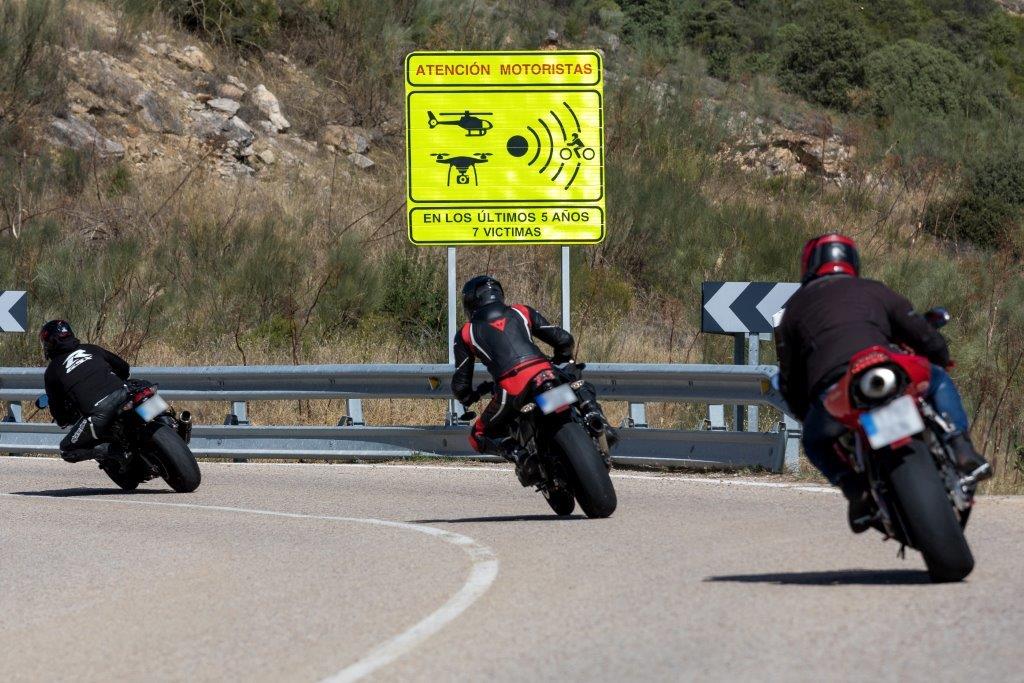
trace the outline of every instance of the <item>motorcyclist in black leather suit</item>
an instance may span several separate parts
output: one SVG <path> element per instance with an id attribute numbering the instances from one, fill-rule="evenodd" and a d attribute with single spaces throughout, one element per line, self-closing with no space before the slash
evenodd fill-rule
<path id="1" fill-rule="evenodd" d="M 130 365 L 119 356 L 98 346 L 80 343 L 66 320 L 53 320 L 42 326 L 39 336 L 45 357 L 49 362 L 44 378 L 49 410 L 57 424 L 62 427 L 72 424 L 71 428 L 60 444 L 61 457 L 71 463 L 98 457 L 103 451 L 101 446 L 109 435 L 108 430 L 119 409 L 129 398 L 125 383 L 130 373 Z"/>

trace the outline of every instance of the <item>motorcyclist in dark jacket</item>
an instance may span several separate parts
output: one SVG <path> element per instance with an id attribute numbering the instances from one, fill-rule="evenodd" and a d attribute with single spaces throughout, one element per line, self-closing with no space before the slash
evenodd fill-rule
<path id="1" fill-rule="evenodd" d="M 851 356 L 873 345 L 904 345 L 933 363 L 928 397 L 939 412 L 944 414 L 958 430 L 949 439 L 961 470 L 967 473 L 988 465 L 969 440 L 969 421 L 960 396 L 945 368 L 951 364 L 946 339 L 916 312 L 908 300 L 879 282 L 859 277 L 859 257 L 854 240 L 840 234 L 828 234 L 809 240 L 803 250 L 801 262 L 802 287 L 789 299 L 775 334 L 780 373 L 780 389 L 795 417 L 803 422 L 803 445 L 809 460 L 835 485 L 839 486 L 851 503 L 850 520 L 855 532 L 868 528 L 860 522 L 868 506 L 866 482 L 843 462 L 833 444 L 847 430 L 824 409 L 821 396 L 846 373 Z M 990 469 L 978 478 L 990 476 Z"/>
<path id="2" fill-rule="evenodd" d="M 575 342 L 571 334 L 560 327 L 550 323 L 535 309 L 522 305 L 506 306 L 502 285 L 491 276 L 481 275 L 469 280 L 462 289 L 463 305 L 469 319 L 453 340 L 456 366 L 451 386 L 454 397 L 466 407 L 481 399 L 481 393 L 492 392 L 491 400 L 474 425 L 470 435 L 470 443 L 476 451 L 510 456 L 503 438 L 508 436 L 508 426 L 518 409 L 516 400 L 540 372 L 551 369 L 551 363 L 563 363 L 572 360 Z M 483 362 L 494 380 L 473 389 L 474 363 L 478 359 Z M 533 341 L 534 337 L 551 346 L 554 351 L 551 362 Z"/>
<path id="3" fill-rule="evenodd" d="M 68 463 L 94 458 L 101 453 L 96 447 L 103 443 L 109 435 L 108 430 L 119 409 L 129 398 L 125 383 L 130 373 L 130 366 L 124 359 L 98 346 L 81 343 L 75 336 L 68 322 L 63 320 L 53 320 L 43 325 L 39 337 L 48 365 L 44 377 L 49 410 L 59 426 L 73 425 L 60 444 L 61 455 Z"/>

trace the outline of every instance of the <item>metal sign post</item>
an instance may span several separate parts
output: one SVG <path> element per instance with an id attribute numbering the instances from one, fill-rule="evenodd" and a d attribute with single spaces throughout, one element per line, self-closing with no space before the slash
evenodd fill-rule
<path id="1" fill-rule="evenodd" d="M 570 266 L 570 250 L 568 246 L 563 246 L 561 249 L 561 313 L 562 327 L 567 331 L 571 331 L 571 323 L 570 319 L 571 307 L 571 289 Z"/>
<path id="2" fill-rule="evenodd" d="M 744 334 L 734 334 L 734 365 L 746 365 L 745 351 L 746 351 Z M 744 419 L 743 406 L 739 405 L 733 405 L 734 426 L 733 427 L 734 431 L 744 431 Z"/>
<path id="3" fill-rule="evenodd" d="M 447 250 L 447 276 L 448 298 L 448 333 L 447 337 L 448 357 L 448 363 L 454 366 L 454 348 L 453 343 L 457 330 L 457 317 L 459 301 L 457 278 L 457 248 L 449 246 Z M 452 424 L 456 422 L 459 415 L 464 413 L 464 406 L 454 399 L 450 399 L 448 413 L 446 417 L 446 424 Z"/>
<path id="4" fill-rule="evenodd" d="M 759 343 L 761 334 L 771 333 L 774 328 L 772 317 L 781 310 L 789 299 L 799 288 L 799 283 L 751 282 L 704 282 L 702 288 L 702 332 L 716 334 L 727 334 L 734 337 L 734 363 L 738 365 L 759 365 Z M 758 429 L 759 412 L 757 406 L 747 406 L 745 422 L 743 407 L 736 405 L 733 410 L 735 430 L 742 431 L 746 421 L 746 428 L 754 432 Z"/>

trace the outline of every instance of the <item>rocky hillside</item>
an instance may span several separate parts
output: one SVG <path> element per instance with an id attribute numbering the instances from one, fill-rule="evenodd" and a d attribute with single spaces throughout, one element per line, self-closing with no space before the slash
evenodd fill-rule
<path id="1" fill-rule="evenodd" d="M 160 33 L 141 31 L 126 49 L 108 51 L 72 42 L 65 51 L 67 80 L 65 108 L 51 116 L 45 128 L 45 139 L 52 144 L 125 161 L 142 170 L 166 172 L 203 163 L 225 178 L 261 177 L 272 166 L 301 167 L 315 165 L 337 154 L 344 156 L 344 168 L 354 173 L 375 168 L 371 147 L 401 132 L 401 112 L 389 112 L 392 118 L 372 128 L 331 123 L 306 136 L 296 132 L 286 114 L 290 106 L 262 82 L 242 80 L 242 73 L 259 74 L 246 59 L 231 55 L 179 31 Z M 831 129 L 831 123 L 819 114 L 782 116 L 752 115 L 741 108 L 729 115 L 719 159 L 767 176 L 820 177 L 840 183 L 849 177 L 856 148 Z M 80 1 L 70 5 L 82 31 L 93 42 L 116 44 L 123 30 L 114 10 L 102 5 Z M 284 54 L 269 52 L 262 58 L 279 79 L 317 99 L 329 97 L 306 71 Z M 711 94 L 702 102 L 711 117 L 730 105 Z M 561 35 L 551 28 L 539 48 L 557 50 Z M 619 36 L 607 32 L 601 38 L 612 47 L 621 47 Z M 217 52 L 218 64 L 208 56 Z"/>
<path id="2" fill-rule="evenodd" d="M 374 167 L 369 148 L 384 136 L 383 130 L 336 125 L 325 126 L 319 139 L 308 139 L 294 132 L 277 96 L 262 82 L 247 83 L 237 76 L 240 65 L 229 62 L 226 68 L 218 69 L 207 55 L 209 48 L 181 34 L 141 32 L 133 48 L 116 55 L 71 44 L 66 51 L 67 78 L 66 109 L 51 117 L 45 128 L 49 142 L 106 157 L 121 158 L 133 165 L 163 172 L 191 167 L 201 160 L 226 178 L 258 176 L 274 165 L 303 166 L 324 155 L 343 154 L 348 169 L 366 172 Z M 74 7 L 89 32 L 115 40 L 119 30 L 114 13 L 101 6 L 82 3 Z M 283 54 L 268 55 L 289 78 L 315 89 L 310 79 Z"/>

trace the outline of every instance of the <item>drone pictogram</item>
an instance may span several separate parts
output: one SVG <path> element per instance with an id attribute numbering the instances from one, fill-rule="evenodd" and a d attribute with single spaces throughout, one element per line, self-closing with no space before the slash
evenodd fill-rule
<path id="1" fill-rule="evenodd" d="M 463 112 L 441 112 L 441 116 L 460 117 L 453 120 L 439 120 L 432 111 L 428 111 L 428 125 L 431 130 L 440 125 L 447 125 L 458 126 L 466 131 L 466 136 L 473 137 L 484 136 L 493 126 L 492 122 L 481 117 L 494 115 L 490 112 L 471 112 L 467 110 Z"/>
<path id="2" fill-rule="evenodd" d="M 450 188 L 451 182 L 451 173 L 453 168 L 457 170 L 456 183 L 460 185 L 468 185 L 470 179 L 468 173 L 472 169 L 474 185 L 479 185 L 476 165 L 482 163 L 486 163 L 492 154 L 490 153 L 477 153 L 472 156 L 458 156 L 452 157 L 445 153 L 432 153 L 431 156 L 435 157 L 436 163 L 443 163 L 449 165 L 447 177 L 447 184 Z"/>

